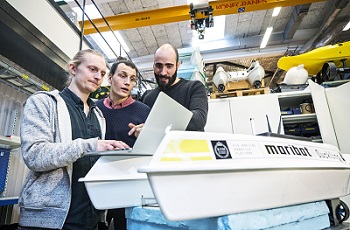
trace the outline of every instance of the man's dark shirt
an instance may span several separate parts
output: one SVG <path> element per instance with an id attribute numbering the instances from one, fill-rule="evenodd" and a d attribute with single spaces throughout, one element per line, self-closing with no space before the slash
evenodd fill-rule
<path id="1" fill-rule="evenodd" d="M 97 157 L 82 157 L 73 163 L 72 188 L 71 186 L 72 192 L 71 203 L 67 218 L 63 227 L 65 229 L 95 229 L 99 219 L 99 211 L 94 208 L 87 193 L 84 183 L 78 182 L 79 178 L 85 177 L 88 172 L 97 160 Z M 101 137 L 101 129 L 97 118 L 94 112 L 95 106 L 94 102 L 90 99 L 87 101 L 90 108 L 88 115 L 84 114 L 84 104 L 82 100 L 66 87 L 60 94 L 66 103 L 70 115 L 72 128 L 72 140 L 79 138 L 85 139 L 97 137 Z"/>

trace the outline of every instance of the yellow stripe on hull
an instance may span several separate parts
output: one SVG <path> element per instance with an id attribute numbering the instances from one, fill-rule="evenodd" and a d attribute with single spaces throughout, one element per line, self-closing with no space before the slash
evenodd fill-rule
<path id="1" fill-rule="evenodd" d="M 338 67 L 343 67 L 341 60 L 346 59 L 347 66 L 350 66 L 350 41 L 346 42 L 333 45 L 330 45 L 318 48 L 306 53 L 294 56 L 288 56 L 280 58 L 277 64 L 278 68 L 288 71 L 292 67 L 297 66 L 304 63 L 304 68 L 308 71 L 308 75 L 311 76 L 317 75 L 321 70 L 323 65 L 328 62 L 333 62 Z"/>

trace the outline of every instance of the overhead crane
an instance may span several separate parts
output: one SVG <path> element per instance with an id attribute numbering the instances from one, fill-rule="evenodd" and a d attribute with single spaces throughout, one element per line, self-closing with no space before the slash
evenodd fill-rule
<path id="1" fill-rule="evenodd" d="M 91 20 L 91 23 L 88 19 L 84 21 L 84 29 L 83 33 L 86 35 L 88 34 L 97 33 L 95 27 L 101 32 L 109 31 L 111 29 L 115 31 L 154 25 L 170 23 L 189 20 L 191 23 L 191 29 L 196 29 L 200 36 L 203 26 L 203 20 L 208 22 L 204 24 L 205 27 L 209 27 L 213 26 L 212 17 L 223 15 L 235 14 L 254 11 L 271 9 L 277 7 L 283 7 L 292 6 L 324 1 L 326 0 L 232 0 L 216 0 L 212 1 L 209 1 L 207 6 L 204 9 L 189 5 L 183 5 L 157 9 L 123 14 L 105 17 L 105 19 L 101 18 Z M 79 25 L 83 25 L 81 21 Z M 105 20 L 108 22 L 108 26 L 105 21 Z"/>

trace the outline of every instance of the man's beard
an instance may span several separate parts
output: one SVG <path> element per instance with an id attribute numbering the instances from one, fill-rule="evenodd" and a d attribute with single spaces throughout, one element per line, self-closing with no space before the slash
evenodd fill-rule
<path id="1" fill-rule="evenodd" d="M 157 84 L 161 91 L 165 91 L 170 89 L 172 84 L 174 83 L 177 77 L 177 69 L 174 74 L 171 76 L 170 77 L 165 75 L 165 76 L 163 75 L 154 73 L 156 80 Z M 162 78 L 166 78 L 168 79 L 168 83 L 165 83 L 159 79 Z"/>

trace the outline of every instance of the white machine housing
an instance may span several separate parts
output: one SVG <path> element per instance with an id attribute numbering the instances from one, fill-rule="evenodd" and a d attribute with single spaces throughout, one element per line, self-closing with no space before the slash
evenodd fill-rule
<path id="1" fill-rule="evenodd" d="M 216 71 L 214 75 L 212 80 L 214 84 L 220 92 L 226 91 L 225 90 L 226 86 L 229 81 L 234 82 L 248 80 L 249 83 L 256 88 L 260 87 L 262 83 L 261 82 L 265 75 L 265 73 L 264 69 L 259 63 L 259 61 L 252 61 L 251 66 L 247 69 L 240 71 L 230 72 L 226 72 L 220 65 Z"/>

